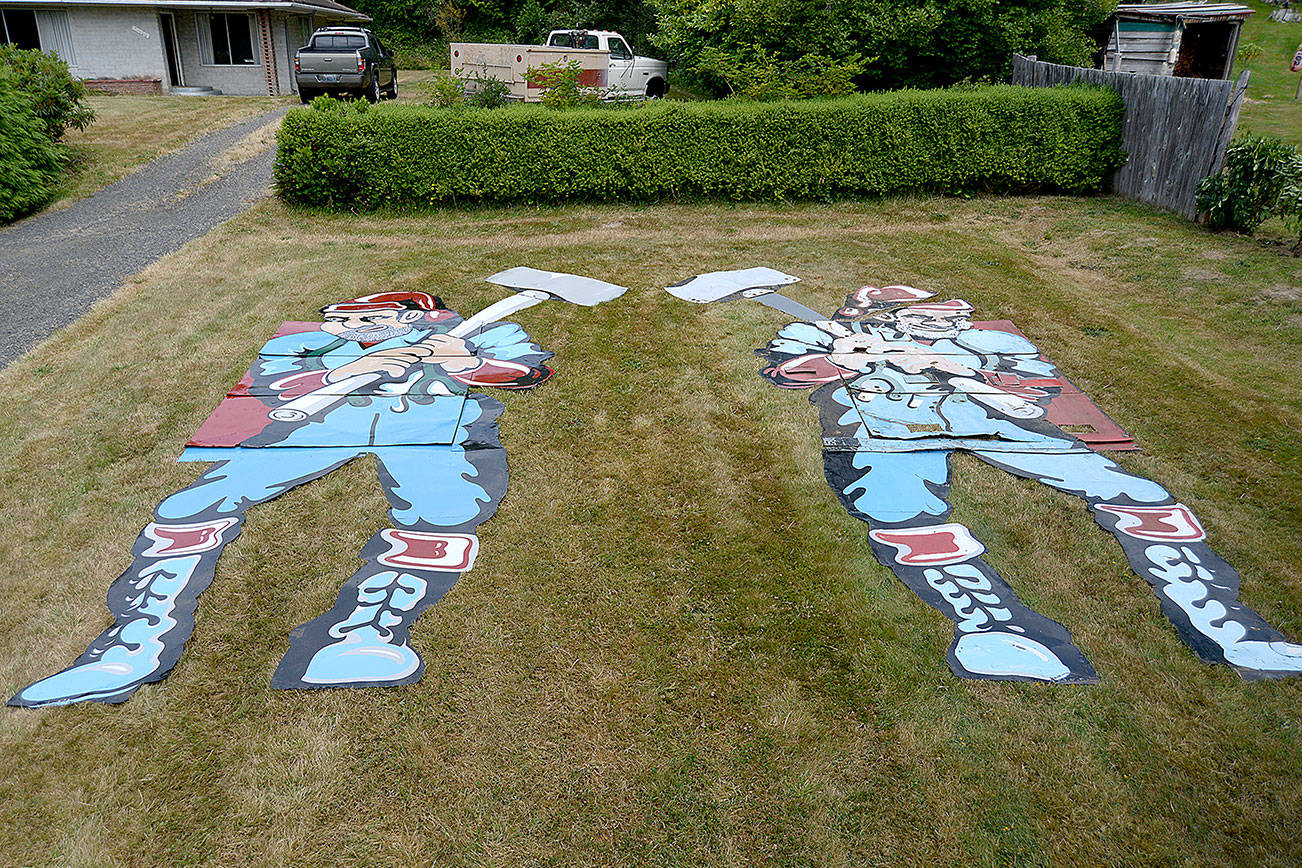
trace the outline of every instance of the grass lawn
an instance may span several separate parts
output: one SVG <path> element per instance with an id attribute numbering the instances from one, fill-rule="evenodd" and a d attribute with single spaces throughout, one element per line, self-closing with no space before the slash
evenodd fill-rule
<path id="1" fill-rule="evenodd" d="M 93 94 L 87 100 L 96 113 L 96 120 L 84 131 L 71 130 L 64 139 L 71 147 L 71 163 L 54 202 L 81 199 L 117 180 L 159 156 L 179 149 L 203 134 L 232 124 L 288 102 L 288 98 L 222 96 L 214 97 L 146 96 Z"/>
<path id="2" fill-rule="evenodd" d="M 166 682 L 141 689 L 126 705 L 0 711 L 0 860 L 8 864 L 659 864 L 663 865 L 812 864 L 1297 864 L 1302 861 L 1302 681 L 1246 683 L 1228 669 L 1205 666 L 1179 641 L 1145 586 L 1078 501 L 961 458 L 955 461 L 955 514 L 992 547 L 989 556 L 1032 606 L 1067 625 L 1103 679 L 1093 688 L 963 681 L 942 661 L 952 627 L 871 559 L 864 526 L 844 513 L 823 479 L 815 412 L 802 395 L 769 387 L 753 354 L 787 320 L 758 304 L 687 305 L 658 288 L 701 271 L 766 263 L 806 278 L 790 294 L 829 313 L 861 282 L 906 282 L 969 299 L 985 318 L 1010 318 L 1143 444 L 1121 463 L 1165 484 L 1200 515 L 1215 545 L 1243 574 L 1243 598 L 1293 639 L 1302 635 L 1302 258 L 1117 200 L 908 198 L 830 205 L 685 205 L 448 211 L 422 216 L 313 215 L 267 202 L 167 258 L 0 375 L 0 636 L 0 688 L 8 693 L 69 663 L 108 622 L 102 599 L 153 505 L 199 472 L 173 459 L 282 319 L 311 319 L 322 304 L 385 288 L 432 289 L 465 314 L 500 296 L 481 277 L 514 264 L 591 273 L 632 287 L 625 299 L 593 309 L 546 303 L 517 318 L 555 357 L 556 377 L 534 393 L 506 395 L 501 435 L 511 454 L 512 487 L 496 517 L 482 526 L 478 564 L 412 631 L 428 666 L 421 684 L 394 690 L 271 692 L 267 683 L 293 627 L 329 607 L 361 544 L 386 523 L 371 457 L 252 511 L 204 597 L 186 655 Z"/>
<path id="3" fill-rule="evenodd" d="M 1240 117 L 1240 132 L 1272 135 L 1292 143 L 1302 145 L 1302 100 L 1295 100 L 1300 75 L 1289 71 L 1288 66 L 1302 39 L 1302 23 L 1281 23 L 1268 20 L 1272 7 L 1256 0 L 1240 0 L 1257 12 L 1244 24 L 1240 43 L 1254 43 L 1262 47 L 1262 53 L 1246 66 L 1252 73 L 1244 105 Z M 1235 66 L 1234 75 L 1238 75 L 1242 67 Z"/>

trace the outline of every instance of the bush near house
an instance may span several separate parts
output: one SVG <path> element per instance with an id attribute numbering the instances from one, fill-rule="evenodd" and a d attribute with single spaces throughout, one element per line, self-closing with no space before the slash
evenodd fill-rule
<path id="1" fill-rule="evenodd" d="M 58 141 L 69 128 L 84 129 L 95 119 L 94 111 L 83 102 L 87 93 L 84 84 L 71 75 L 68 64 L 52 52 L 19 49 L 11 45 L 0 44 L 0 71 L 8 74 L 13 82 L 31 101 L 34 112 L 44 125 L 46 134 L 53 140 Z"/>
<path id="2" fill-rule="evenodd" d="M 44 122 L 36 113 L 30 101 L 6 73 L 0 70 L 0 222 L 9 222 L 43 205 L 50 197 L 61 173 L 63 162 L 61 146 L 48 137 Z"/>
<path id="3" fill-rule="evenodd" d="M 372 208 L 385 205 L 408 206 L 470 201 L 649 200 L 683 197 L 721 197 L 744 200 L 872 195 L 904 190 L 1093 190 L 1120 161 L 1121 102 L 1114 91 L 1084 87 L 1026 88 L 998 86 L 934 91 L 904 91 L 825 100 L 778 102 L 659 103 L 628 110 L 599 109 L 550 112 L 536 106 L 514 106 L 494 111 L 458 111 L 391 105 L 360 112 L 335 105 L 291 110 L 280 129 L 276 179 L 281 195 L 290 202 L 325 207 Z"/>

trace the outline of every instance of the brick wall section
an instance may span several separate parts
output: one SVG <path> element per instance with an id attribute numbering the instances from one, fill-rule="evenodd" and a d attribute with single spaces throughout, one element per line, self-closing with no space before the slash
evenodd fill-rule
<path id="1" fill-rule="evenodd" d="M 102 78 L 84 80 L 87 90 L 94 92 L 121 94 L 146 95 L 162 95 L 162 79 L 119 79 Z"/>
<path id="2" fill-rule="evenodd" d="M 278 96 L 282 94 L 280 90 L 274 39 L 271 28 L 271 18 L 269 12 L 265 10 L 258 10 L 255 14 L 256 27 L 260 49 L 262 64 L 268 96 Z"/>

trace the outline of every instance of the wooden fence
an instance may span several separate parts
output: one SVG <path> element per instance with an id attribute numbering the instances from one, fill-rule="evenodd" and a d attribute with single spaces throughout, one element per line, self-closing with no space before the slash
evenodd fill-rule
<path id="1" fill-rule="evenodd" d="M 1234 132 L 1250 73 L 1244 71 L 1237 82 L 1105 71 L 1053 64 L 1016 54 L 1013 58 L 1013 84 L 1028 86 L 1049 86 L 1079 81 L 1113 87 L 1124 100 L 1123 146 L 1129 156 L 1125 165 L 1115 173 L 1110 183 L 1117 194 L 1174 210 L 1190 218 L 1196 217 L 1195 195 L 1198 181 L 1220 170 L 1226 148 Z"/>

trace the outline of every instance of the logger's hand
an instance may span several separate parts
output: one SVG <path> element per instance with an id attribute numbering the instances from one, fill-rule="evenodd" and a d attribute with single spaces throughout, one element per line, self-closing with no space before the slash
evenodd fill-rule
<path id="1" fill-rule="evenodd" d="M 466 343 L 461 339 L 445 335 L 435 335 L 414 344 L 377 351 L 334 369 L 326 376 L 326 383 L 336 383 L 363 374 L 379 373 L 395 380 L 404 379 L 413 367 L 427 362 L 440 365 L 447 373 L 456 373 L 472 369 L 480 363 L 470 354 Z"/>

